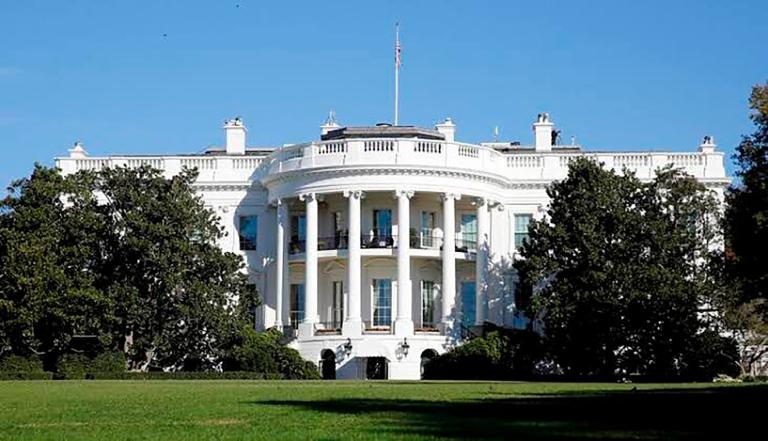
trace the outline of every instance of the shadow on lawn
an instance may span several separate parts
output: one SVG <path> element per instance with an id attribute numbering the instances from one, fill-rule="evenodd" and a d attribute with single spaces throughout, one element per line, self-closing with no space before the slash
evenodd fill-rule
<path id="1" fill-rule="evenodd" d="M 385 434 L 466 439 L 545 439 L 556 437 L 615 439 L 708 439 L 717 436 L 723 439 L 737 439 L 739 434 L 761 433 L 768 393 L 767 386 L 690 389 L 558 394 L 523 397 L 493 393 L 492 397 L 476 401 L 445 402 L 411 400 L 347 398 L 315 401 L 280 400 L 253 402 L 259 404 L 287 406 L 331 414 L 354 415 L 364 416 L 374 422 L 365 428 L 353 428 L 381 436 Z"/>

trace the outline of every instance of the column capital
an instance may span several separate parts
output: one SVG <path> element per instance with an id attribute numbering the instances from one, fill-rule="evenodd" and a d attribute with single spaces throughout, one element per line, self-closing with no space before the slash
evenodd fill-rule
<path id="1" fill-rule="evenodd" d="M 282 205 L 284 205 L 283 198 L 274 198 L 269 201 L 269 206 L 276 208 Z"/>
<path id="2" fill-rule="evenodd" d="M 325 198 L 323 194 L 321 194 L 313 192 L 309 192 L 307 193 L 303 193 L 299 195 L 299 199 L 303 202 L 310 202 L 315 201 L 320 202 L 324 201 Z"/>
<path id="3" fill-rule="evenodd" d="M 458 193 L 453 193 L 447 192 L 442 194 L 442 199 L 445 200 L 452 199 L 456 201 L 460 200 L 462 195 Z"/>
<path id="4" fill-rule="evenodd" d="M 487 206 L 489 201 L 488 199 L 481 197 L 477 197 L 473 199 L 472 204 L 473 206 L 478 207 Z"/>
<path id="5" fill-rule="evenodd" d="M 413 197 L 414 195 L 414 191 L 412 190 L 399 189 L 394 191 L 394 198 L 399 198 L 403 196 L 404 196 L 409 199 Z"/>
<path id="6" fill-rule="evenodd" d="M 344 190 L 342 195 L 346 198 L 348 198 L 352 197 L 357 199 L 361 199 L 365 198 L 365 192 L 361 190 Z"/>
<path id="7" fill-rule="evenodd" d="M 505 208 L 503 204 L 499 201 L 494 200 L 490 200 L 488 203 L 489 205 L 489 209 L 495 209 L 501 212 L 505 210 Z"/>

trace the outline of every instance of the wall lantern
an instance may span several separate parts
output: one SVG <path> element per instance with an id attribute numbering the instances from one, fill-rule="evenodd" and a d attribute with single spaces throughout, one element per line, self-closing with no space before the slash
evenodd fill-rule
<path id="1" fill-rule="evenodd" d="M 402 342 L 401 347 L 404 357 L 407 357 L 410 347 L 410 346 L 407 341 L 407 338 L 404 337 L 403 344 Z"/>
<path id="2" fill-rule="evenodd" d="M 352 343 L 350 338 L 348 338 L 343 347 L 344 347 L 345 354 L 348 356 L 351 354 L 352 348 Z"/>

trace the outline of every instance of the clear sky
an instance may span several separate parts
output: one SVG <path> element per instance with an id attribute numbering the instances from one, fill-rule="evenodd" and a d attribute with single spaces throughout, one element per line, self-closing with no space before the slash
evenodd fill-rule
<path id="1" fill-rule="evenodd" d="M 632 150 L 643 149 L 693 151 L 705 133 L 714 135 L 720 147 L 731 154 L 741 135 L 752 131 L 746 103 L 752 84 L 768 80 L 767 32 L 768 4 L 765 0 L 713 1 L 375 1 L 258 2 L 253 0 L 166 1 L 0 0 L 0 184 L 29 173 L 35 160 L 49 165 L 79 138 L 92 155 L 197 152 L 223 142 L 222 120 L 240 114 L 249 128 L 249 146 L 273 146 L 316 139 L 329 109 L 335 109 L 341 124 L 366 125 L 392 120 L 394 22 L 400 21 L 403 52 L 400 123 L 430 126 L 449 115 L 458 125 L 457 139 L 472 142 L 492 140 L 494 126 L 499 126 L 502 139 L 532 142 L 531 124 L 538 112 L 548 111 L 567 141 L 573 135 L 589 149 Z"/>

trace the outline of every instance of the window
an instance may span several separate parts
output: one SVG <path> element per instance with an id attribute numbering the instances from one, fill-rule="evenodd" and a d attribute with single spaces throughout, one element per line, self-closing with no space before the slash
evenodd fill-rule
<path id="1" fill-rule="evenodd" d="M 477 218 L 475 213 L 466 213 L 461 215 L 461 219 L 460 230 L 461 234 L 460 247 L 467 249 L 476 249 L 477 245 Z"/>
<path id="2" fill-rule="evenodd" d="M 332 328 L 341 328 L 343 324 L 344 312 L 343 283 L 342 281 L 333 281 L 332 317 Z"/>
<path id="3" fill-rule="evenodd" d="M 292 284 L 290 292 L 290 318 L 292 327 L 297 328 L 299 323 L 304 320 L 304 303 L 305 293 L 303 284 Z"/>
<path id="4" fill-rule="evenodd" d="M 515 214 L 514 218 L 515 222 L 515 248 L 517 249 L 521 248 L 523 244 L 528 238 L 528 228 L 533 215 L 528 214 Z"/>
<path id="5" fill-rule="evenodd" d="M 257 244 L 258 227 L 257 216 L 239 216 L 239 238 L 240 250 L 256 250 Z"/>
<path id="6" fill-rule="evenodd" d="M 305 252 L 306 228 L 306 218 L 304 214 L 299 215 L 291 215 L 291 226 L 290 246 L 290 253 L 301 253 Z"/>
<path id="7" fill-rule="evenodd" d="M 475 301 L 476 297 L 475 281 L 466 281 L 461 283 L 462 316 L 462 324 L 466 327 L 474 326 L 476 317 L 476 305 Z"/>
<path id="8" fill-rule="evenodd" d="M 391 326 L 391 279 L 373 279 L 373 326 Z"/>
<path id="9" fill-rule="evenodd" d="M 433 212 L 422 211 L 421 216 L 421 229 L 420 240 L 422 248 L 432 248 L 434 245 L 433 234 L 435 223 L 435 213 Z"/>
<path id="10" fill-rule="evenodd" d="M 392 219 L 391 210 L 388 209 L 384 210 L 373 210 L 373 225 L 374 235 L 380 237 L 386 237 L 391 236 L 392 226 Z"/>
<path id="11" fill-rule="evenodd" d="M 421 280 L 421 293 L 422 317 L 421 315 L 422 322 L 421 326 L 425 328 L 430 328 L 435 326 L 434 315 L 434 300 L 436 296 L 436 287 L 434 281 Z"/>

